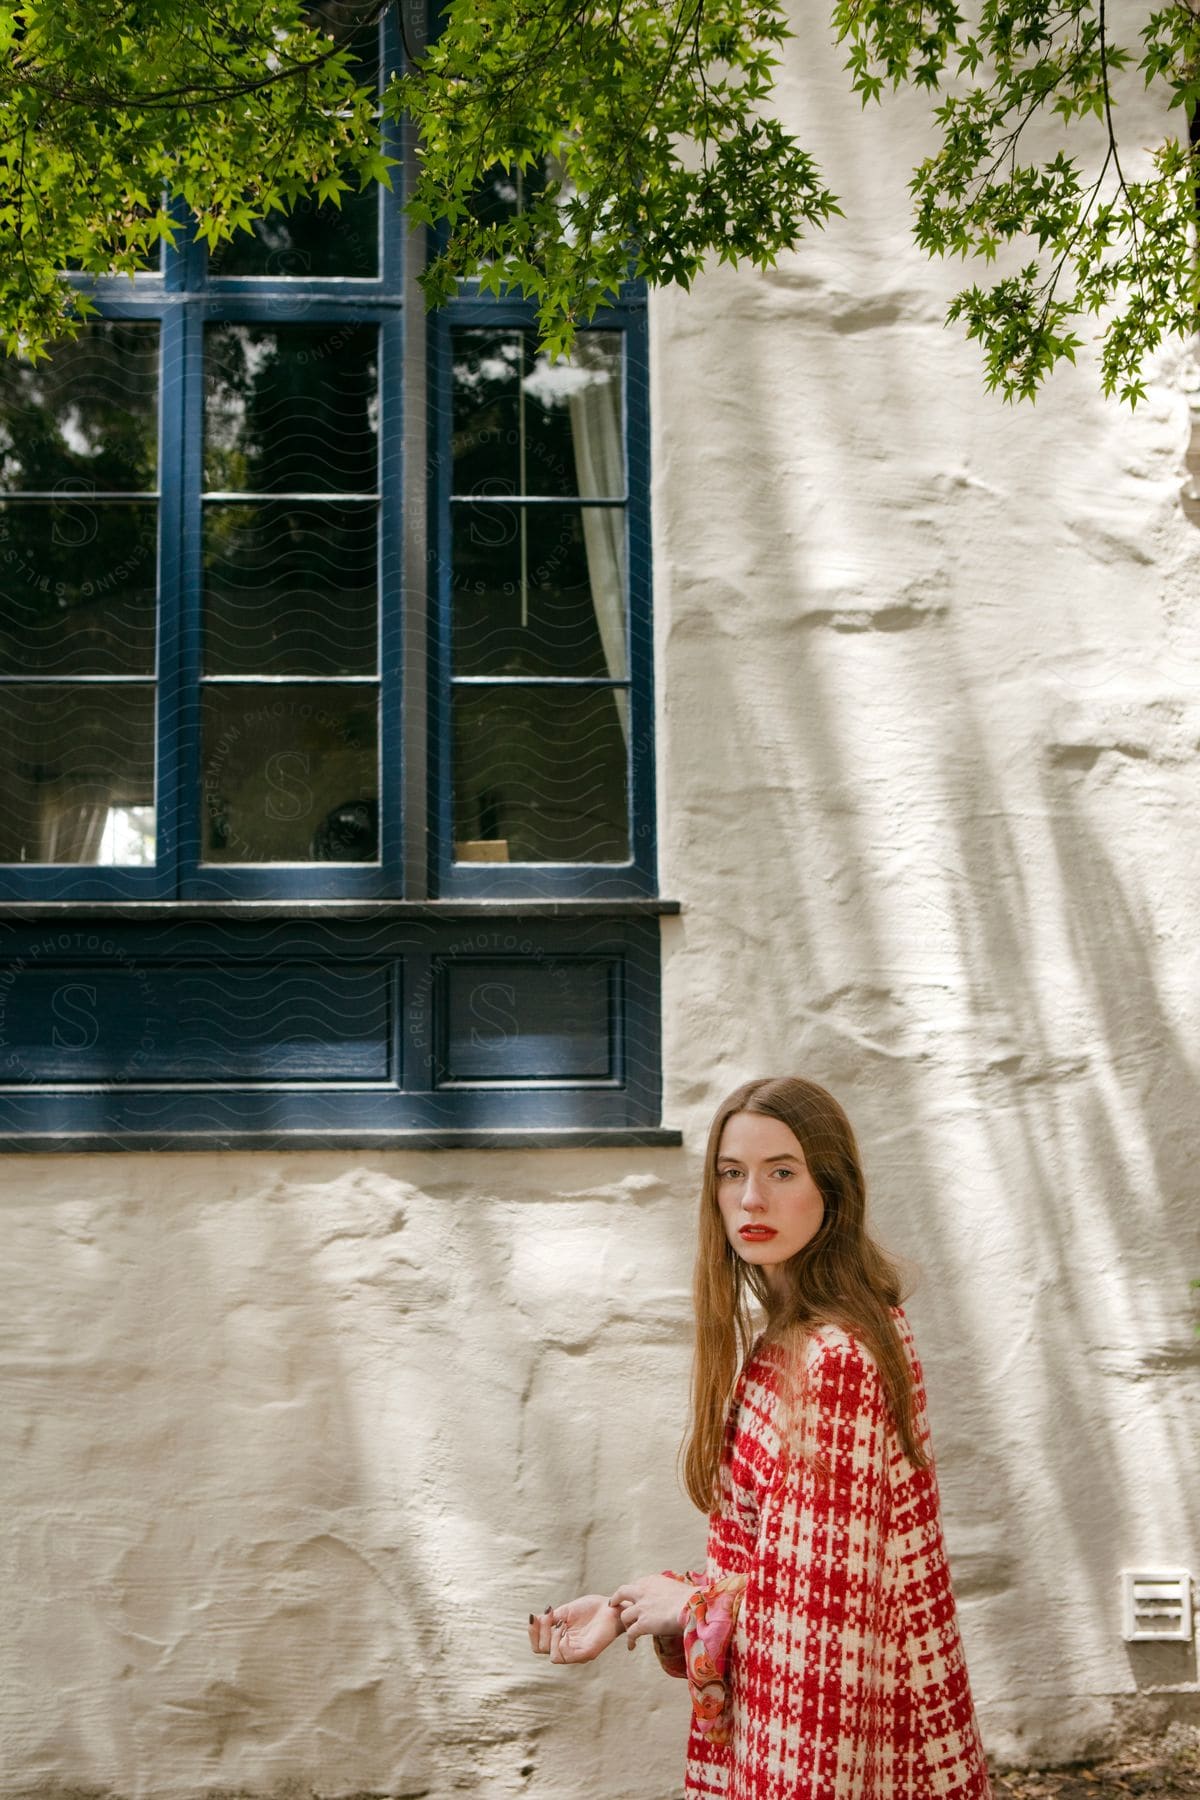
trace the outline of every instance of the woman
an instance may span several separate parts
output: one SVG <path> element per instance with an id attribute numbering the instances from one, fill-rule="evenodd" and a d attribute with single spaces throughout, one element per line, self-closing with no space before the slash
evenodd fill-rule
<path id="1" fill-rule="evenodd" d="M 683 1461 L 687 1491 L 710 1516 L 705 1570 L 649 1575 L 530 1616 L 531 1646 L 559 1663 L 590 1661 L 624 1632 L 629 1646 L 649 1634 L 664 1668 L 687 1679 L 693 1703 L 685 1792 L 696 1800 L 984 1800 L 991 1792 L 973 1708 L 946 1561 L 921 1372 L 894 1268 L 865 1231 L 865 1185 L 853 1131 L 838 1101 L 814 1082 L 788 1077 L 743 1083 L 717 1110 L 706 1149 L 694 1291 L 696 1322 L 691 1428 Z M 765 1313 L 765 1330 L 751 1342 L 750 1294 Z"/>

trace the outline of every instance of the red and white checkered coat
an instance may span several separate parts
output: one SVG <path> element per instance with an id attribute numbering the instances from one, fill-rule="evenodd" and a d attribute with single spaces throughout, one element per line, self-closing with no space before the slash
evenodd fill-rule
<path id="1" fill-rule="evenodd" d="M 810 1455 L 781 1459 L 781 1377 L 788 1351 L 760 1339 L 737 1380 L 722 1452 L 719 1509 L 710 1516 L 706 1579 L 745 1573 L 725 1669 L 729 1703 L 716 1742 L 694 1713 L 688 1747 L 687 1800 L 989 1800 L 991 1791 L 976 1723 L 945 1553 L 934 1469 L 914 1470 L 892 1424 L 876 1364 L 857 1340 L 840 1328 L 822 1325 L 806 1341 L 800 1438 Z M 899 1307 L 894 1312 L 913 1372 L 918 1435 L 929 1450 L 923 1378 L 908 1322 Z M 684 1674 L 678 1640 L 656 1641 L 666 1669 Z"/>

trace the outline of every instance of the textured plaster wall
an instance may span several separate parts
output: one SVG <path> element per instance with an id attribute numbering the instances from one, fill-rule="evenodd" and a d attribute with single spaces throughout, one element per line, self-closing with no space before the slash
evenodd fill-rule
<path id="1" fill-rule="evenodd" d="M 953 1565 L 984 1736 L 1003 1759 L 1080 1755 L 1141 1717 L 1196 1713 L 1195 1647 L 1123 1645 L 1116 1598 L 1122 1565 L 1164 1562 L 1200 1571 L 1200 1423 L 1187 1277 L 1200 1271 L 1195 1195 L 1200 547 L 1188 489 L 1190 365 L 1172 355 L 1136 416 L 1100 401 L 1087 371 L 1057 379 L 1032 412 L 984 397 L 975 352 L 939 325 L 955 272 L 930 268 L 908 248 L 904 173 L 925 142 L 912 104 L 860 115 L 818 29 L 789 53 L 784 96 L 850 215 L 767 275 L 722 273 L 653 303 L 661 888 L 685 907 L 664 925 L 665 1119 L 685 1129 L 683 1151 L 8 1157 L 2 1170 L 4 1591 L 0 1763 L 5 1790 L 192 1797 L 209 1790 L 652 1800 L 679 1792 L 687 1698 L 649 1659 L 617 1647 L 592 1669 L 554 1670 L 524 1648 L 528 1609 L 698 1555 L 702 1526 L 672 1479 L 686 1396 L 688 1272 L 697 1158 L 713 1106 L 747 1074 L 805 1070 L 845 1098 L 866 1150 L 878 1234 L 922 1271 L 911 1307 L 926 1365 Z"/>

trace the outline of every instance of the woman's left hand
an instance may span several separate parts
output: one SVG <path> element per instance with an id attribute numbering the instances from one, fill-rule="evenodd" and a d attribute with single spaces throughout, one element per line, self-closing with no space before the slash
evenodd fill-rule
<path id="1" fill-rule="evenodd" d="M 685 1602 L 693 1589 L 691 1584 L 660 1574 L 653 1574 L 622 1584 L 609 1598 L 609 1605 L 618 1611 L 630 1650 L 640 1636 L 653 1635 L 665 1637 L 680 1636 L 679 1615 Z"/>
<path id="2" fill-rule="evenodd" d="M 542 1615 L 529 1614 L 529 1640 L 535 1653 L 548 1654 L 551 1662 L 562 1664 L 594 1660 L 620 1633 L 620 1622 L 602 1594 L 584 1596 L 556 1607 L 548 1606 Z"/>

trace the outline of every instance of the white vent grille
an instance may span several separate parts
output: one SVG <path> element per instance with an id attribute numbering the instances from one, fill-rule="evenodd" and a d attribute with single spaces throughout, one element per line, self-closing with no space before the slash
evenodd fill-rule
<path id="1" fill-rule="evenodd" d="M 1122 1572 L 1123 1636 L 1127 1641 L 1191 1641 L 1192 1635 L 1191 1578 L 1186 1570 L 1143 1570 Z"/>

